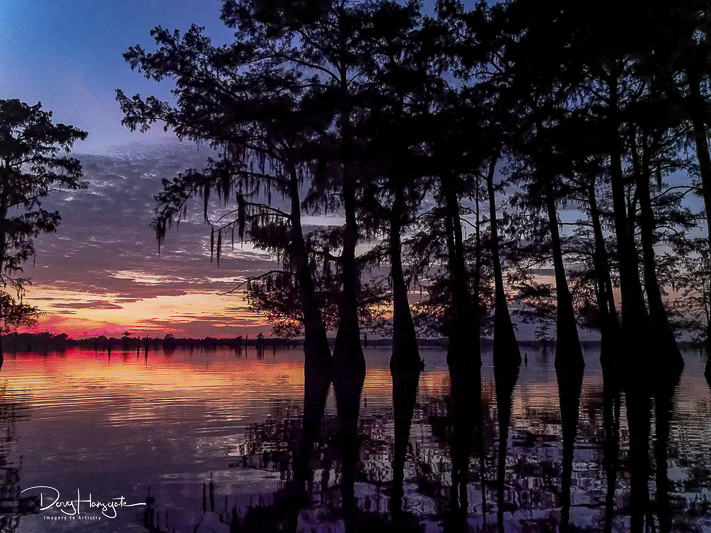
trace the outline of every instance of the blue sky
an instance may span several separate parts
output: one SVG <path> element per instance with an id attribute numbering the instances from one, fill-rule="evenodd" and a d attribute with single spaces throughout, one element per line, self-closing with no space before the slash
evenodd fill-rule
<path id="1" fill-rule="evenodd" d="M 139 140 L 143 142 L 164 136 L 158 127 L 146 136 L 130 132 L 120 124 L 122 115 L 115 98 L 115 89 L 120 88 L 130 95 L 137 93 L 169 98 L 169 84 L 149 81 L 132 71 L 121 55 L 132 45 L 140 44 L 149 49 L 153 43 L 149 31 L 156 26 L 184 30 L 194 23 L 205 27 L 208 34 L 218 43 L 230 41 L 233 33 L 219 20 L 220 0 L 122 0 L 114 2 L 105 0 L 0 0 L 0 98 L 17 98 L 31 104 L 42 102 L 44 108 L 53 111 L 55 121 L 72 124 L 89 132 L 89 138 L 75 147 L 77 153 L 101 153 L 107 147 Z"/>

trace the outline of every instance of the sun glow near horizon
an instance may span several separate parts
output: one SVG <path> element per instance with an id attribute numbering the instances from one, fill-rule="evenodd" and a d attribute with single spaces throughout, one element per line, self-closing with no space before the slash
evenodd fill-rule
<path id="1" fill-rule="evenodd" d="M 116 336 L 128 330 L 135 335 L 163 336 L 169 332 L 176 336 L 195 337 L 213 336 L 217 333 L 224 335 L 248 334 L 269 331 L 270 327 L 263 317 L 249 310 L 241 294 L 222 295 L 213 291 L 203 290 L 176 295 L 159 295 L 147 298 L 133 298 L 111 293 L 100 295 L 86 292 L 33 287 L 24 299 L 27 303 L 38 306 L 45 314 L 41 316 L 38 327 L 33 330 L 25 329 L 20 331 L 36 332 L 46 330 L 54 334 L 63 333 L 76 338 L 101 335 Z"/>

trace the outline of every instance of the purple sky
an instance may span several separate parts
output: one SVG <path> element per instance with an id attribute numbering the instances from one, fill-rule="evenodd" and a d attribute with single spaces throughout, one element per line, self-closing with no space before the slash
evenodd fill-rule
<path id="1" fill-rule="evenodd" d="M 133 72 L 121 56 L 131 45 L 140 44 L 149 49 L 154 44 L 149 31 L 157 25 L 185 30 L 193 23 L 203 26 L 216 43 L 231 41 L 232 33 L 219 21 L 220 0 L 123 0 L 117 3 L 92 0 L 39 0 L 31 2 L 0 0 L 0 98 L 16 98 L 31 104 L 39 102 L 54 113 L 54 121 L 72 124 L 89 132 L 89 139 L 74 146 L 74 154 L 81 158 L 89 190 L 56 194 L 44 206 L 58 209 L 64 218 L 57 234 L 39 237 L 36 264 L 26 266 L 26 274 L 34 280 L 28 298 L 47 312 L 39 328 L 73 335 L 123 332 L 173 332 L 177 335 L 218 336 L 270 331 L 261 318 L 247 312 L 239 296 L 218 296 L 233 287 L 235 278 L 271 267 L 269 258 L 245 246 L 226 254 L 219 269 L 209 261 L 209 234 L 201 220 L 181 224 L 180 233 L 170 232 L 160 257 L 150 223 L 153 213 L 153 195 L 160 191 L 160 178 L 170 178 L 190 167 L 202 168 L 209 152 L 198 152 L 191 143 L 179 143 L 159 126 L 146 134 L 132 133 L 120 124 L 122 114 L 115 99 L 115 89 L 170 99 L 170 83 L 154 83 Z"/>

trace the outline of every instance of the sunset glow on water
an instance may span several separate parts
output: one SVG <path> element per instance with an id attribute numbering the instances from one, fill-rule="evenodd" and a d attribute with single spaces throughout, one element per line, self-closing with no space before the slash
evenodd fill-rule
<path id="1" fill-rule="evenodd" d="M 209 516 L 210 503 L 203 509 L 203 483 L 209 496 L 211 482 L 215 510 L 226 522 L 233 507 L 241 517 L 258 506 L 270 508 L 291 477 L 293 445 L 303 411 L 303 356 L 300 350 L 267 350 L 262 354 L 251 348 L 238 352 L 227 350 L 137 354 L 71 350 L 62 354 L 20 354 L 7 356 L 0 375 L 0 423 L 6 439 L 0 446 L 3 495 L 38 486 L 53 487 L 69 500 L 92 498 L 95 504 L 123 496 L 125 504 L 145 504 L 150 495 L 157 522 L 181 532 L 191 531 Z M 528 352 L 529 364 L 522 367 L 514 390 L 505 465 L 506 530 L 514 531 L 535 517 L 558 517 L 562 453 L 560 401 L 552 359 L 542 354 Z M 442 529 L 451 482 L 450 381 L 443 350 L 423 349 L 426 368 L 420 379 L 405 466 L 405 507 L 429 532 Z M 711 439 L 711 391 L 702 377 L 702 361 L 697 353 L 686 353 L 687 365 L 674 397 L 668 448 L 668 468 L 675 519 L 707 528 L 703 510 L 710 495 L 708 488 L 693 481 L 706 473 Z M 356 496 L 361 511 L 387 514 L 392 471 L 394 427 L 389 349 L 369 349 L 365 354 L 369 366 L 361 400 Z M 593 529 L 604 521 L 606 488 L 602 444 L 604 440 L 602 376 L 596 353 L 590 352 L 583 382 L 573 460 L 571 523 Z M 144 531 L 144 505 L 116 508 L 116 518 L 107 518 L 85 501 L 80 509 L 85 519 L 68 521 L 55 518 L 65 514 L 55 507 L 19 516 L 15 532 L 93 530 L 98 523 L 112 531 Z M 339 472 L 336 408 L 332 390 L 328 399 L 313 492 L 314 505 L 338 502 Z M 495 522 L 499 423 L 493 370 L 489 355 L 482 370 L 485 469 L 489 520 Z M 623 532 L 629 519 L 628 427 L 624 399 L 621 406 L 619 460 L 612 529 Z M 470 456 L 469 524 L 483 523 L 479 454 Z M 48 488 L 21 493 L 48 498 Z M 650 451 L 656 435 L 652 424 Z M 656 488 L 651 482 L 651 502 Z"/>

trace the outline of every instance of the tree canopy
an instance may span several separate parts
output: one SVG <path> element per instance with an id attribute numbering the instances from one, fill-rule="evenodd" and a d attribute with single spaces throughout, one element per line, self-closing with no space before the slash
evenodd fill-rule
<path id="1" fill-rule="evenodd" d="M 235 31 L 235 42 L 216 48 L 197 26 L 184 33 L 155 28 L 156 51 L 134 45 L 124 56 L 131 66 L 157 82 L 169 77 L 175 84 L 175 103 L 117 93 L 127 127 L 144 129 L 160 120 L 180 137 L 210 144 L 220 153 L 203 171 L 192 170 L 164 183 L 155 224 L 159 240 L 193 197 L 201 197 L 214 255 L 219 259 L 227 236 L 248 239 L 281 259 L 281 269 L 248 281 L 250 303 L 282 327 L 325 338 L 325 329 L 336 330 L 335 360 L 361 366 L 360 330 L 386 298 L 392 300 L 394 338 L 406 353 L 416 354 L 416 325 L 449 338 L 450 362 L 478 363 L 480 334 L 493 332 L 496 359 L 515 366 L 520 360 L 511 315 L 548 320 L 556 325 L 557 365 L 582 365 L 578 328 L 601 329 L 605 354 L 635 366 L 652 347 L 655 361 L 673 366 L 682 364 L 674 335 L 674 308 L 666 294 L 690 286 L 694 265 L 659 261 L 709 213 L 692 213 L 684 202 L 686 193 L 705 196 L 711 180 L 711 160 L 708 156 L 708 69 L 702 58 L 708 37 L 704 3 L 677 10 L 671 2 L 656 2 L 641 15 L 634 2 L 616 3 L 614 24 L 602 13 L 564 2 L 517 1 L 467 8 L 455 1 L 439 1 L 434 17 L 421 14 L 417 3 L 328 1 L 302 3 L 255 0 L 225 0 L 221 19 Z M 303 226 L 303 216 L 330 212 L 339 218 L 315 229 Z M 210 214 L 211 191 L 235 209 Z M 553 283 L 546 283 L 536 270 L 552 268 Z M 696 243 L 691 259 L 700 261 L 708 253 Z M 621 339 L 626 347 L 649 342 L 646 348 L 616 350 Z M 666 28 L 667 17 L 679 22 Z"/>
<path id="2" fill-rule="evenodd" d="M 24 276 L 23 264 L 35 255 L 34 239 L 40 234 L 56 231 L 61 219 L 60 214 L 42 209 L 42 202 L 49 194 L 62 188 L 73 190 L 87 187 L 86 183 L 81 181 L 81 166 L 78 160 L 63 153 L 69 152 L 74 142 L 87 138 L 87 133 L 69 125 L 52 123 L 52 112 L 42 110 L 41 104 L 29 105 L 18 100 L 0 100 L 0 279 L 2 283 L 0 290 L 0 313 L 3 334 L 18 327 L 35 324 L 40 310 L 22 302 L 22 297 L 30 280 Z"/>

